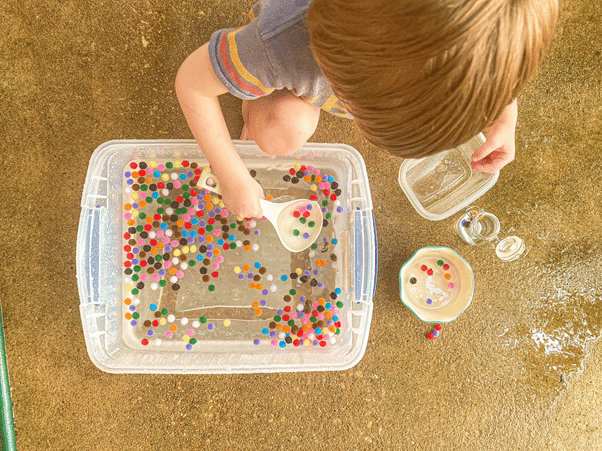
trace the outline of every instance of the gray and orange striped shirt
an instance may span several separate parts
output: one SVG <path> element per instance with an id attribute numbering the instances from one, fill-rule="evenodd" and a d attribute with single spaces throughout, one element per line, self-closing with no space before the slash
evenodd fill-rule
<path id="1" fill-rule="evenodd" d="M 311 0 L 262 0 L 254 5 L 249 13 L 249 21 L 244 27 L 217 30 L 212 36 L 209 45 L 209 54 L 213 68 L 218 78 L 235 97 L 250 100 L 267 95 L 276 90 L 288 89 L 294 94 L 336 116 L 351 118 L 352 117 L 334 94 L 328 82 L 318 67 L 309 46 L 309 35 L 305 22 Z"/>

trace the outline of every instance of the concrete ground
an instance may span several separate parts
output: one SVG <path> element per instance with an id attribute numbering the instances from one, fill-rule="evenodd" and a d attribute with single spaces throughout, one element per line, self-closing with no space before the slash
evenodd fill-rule
<path id="1" fill-rule="evenodd" d="M 307 449 L 602 450 L 602 345 L 598 339 L 602 328 L 602 133 L 602 5 L 599 1 L 567 0 L 559 32 L 537 77 L 521 92 L 516 161 L 503 170 L 497 184 L 478 202 L 526 241 L 529 253 L 513 263 L 501 263 L 488 245 L 474 248 L 460 242 L 453 229 L 458 214 L 437 223 L 417 215 L 396 182 L 400 159 L 386 155 L 365 143 L 350 121 L 324 116 L 312 141 L 348 143 L 363 153 L 369 174 L 379 241 L 379 272 L 370 337 L 364 359 L 349 371 L 294 374 L 200 376 L 162 375 L 113 375 L 100 372 L 88 358 L 81 326 L 75 271 L 75 248 L 82 188 L 91 152 L 101 143 L 116 138 L 191 138 L 175 97 L 173 84 L 178 65 L 216 29 L 241 23 L 252 1 L 201 0 L 185 2 L 149 0 L 113 1 L 7 1 L 0 3 L 0 117 L 2 193 L 0 300 L 3 310 L 18 446 L 20 450 Z M 457 249 L 473 266 L 476 282 L 474 303 L 457 321 L 443 327 L 442 336 L 430 343 L 424 336 L 431 330 L 400 303 L 398 292 L 398 269 L 416 250 L 424 245 L 443 245 Z M 240 101 L 224 95 L 223 105 L 233 138 L 241 133 Z"/>

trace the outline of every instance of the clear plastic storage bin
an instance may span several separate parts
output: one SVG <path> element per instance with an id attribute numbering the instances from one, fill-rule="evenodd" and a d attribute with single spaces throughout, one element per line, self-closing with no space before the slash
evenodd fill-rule
<path id="1" fill-rule="evenodd" d="M 473 171 L 470 164 L 472 153 L 480 147 L 485 141 L 485 136 L 481 133 L 467 142 L 454 149 L 448 150 L 435 155 L 419 159 L 407 159 L 402 162 L 399 171 L 398 182 L 413 206 L 420 215 L 429 220 L 441 220 L 446 218 L 472 203 L 490 189 L 497 181 L 499 177 L 499 171 L 491 174 Z"/>
<path id="2" fill-rule="evenodd" d="M 317 200 L 323 208 L 324 227 L 315 244 L 304 252 L 290 253 L 283 247 L 269 222 L 238 218 L 226 211 L 220 197 L 196 187 L 195 177 L 209 165 L 194 140 L 143 141 L 111 141 L 98 146 L 91 159 L 83 192 L 77 247 L 77 272 L 83 330 L 90 359 L 103 371 L 115 373 L 221 373 L 344 370 L 357 364 L 365 352 L 372 312 L 376 273 L 376 239 L 369 186 L 364 161 L 355 149 L 341 144 L 308 144 L 293 155 L 271 159 L 253 143 L 235 141 L 236 148 L 251 173 L 275 202 L 307 197 Z"/>

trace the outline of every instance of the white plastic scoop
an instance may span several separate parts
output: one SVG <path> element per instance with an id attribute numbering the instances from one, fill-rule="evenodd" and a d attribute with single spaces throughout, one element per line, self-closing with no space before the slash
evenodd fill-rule
<path id="1" fill-rule="evenodd" d="M 282 244 L 289 252 L 300 252 L 311 246 L 320 234 L 323 224 L 323 216 L 319 204 L 315 201 L 304 199 L 299 199 L 282 203 L 277 203 L 260 199 L 260 203 L 264 217 L 273 225 Z M 221 195 L 221 185 L 215 175 L 211 172 L 203 171 L 197 182 L 197 186 Z"/>

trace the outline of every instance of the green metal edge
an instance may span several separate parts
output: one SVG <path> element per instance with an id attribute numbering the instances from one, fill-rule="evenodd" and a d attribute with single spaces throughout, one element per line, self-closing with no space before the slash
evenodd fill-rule
<path id="1" fill-rule="evenodd" d="M 1 447 L 2 451 L 12 451 L 16 450 L 16 441 L 13 416 L 12 402 L 11 398 L 9 378 L 3 327 L 2 322 L 2 310 L 0 305 L 0 351 L 1 355 L 0 362 L 0 373 L 1 419 Z"/>

